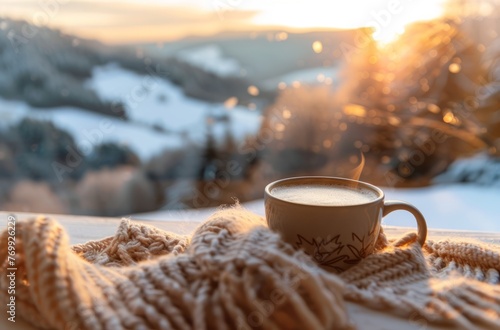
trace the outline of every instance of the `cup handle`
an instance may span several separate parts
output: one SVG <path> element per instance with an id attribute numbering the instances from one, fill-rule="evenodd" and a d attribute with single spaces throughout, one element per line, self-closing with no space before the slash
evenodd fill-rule
<path id="1" fill-rule="evenodd" d="M 427 233 L 427 227 L 425 219 L 421 212 L 417 208 L 410 204 L 402 201 L 393 200 L 389 200 L 384 202 L 383 217 L 392 212 L 398 210 L 404 210 L 412 213 L 415 218 L 417 222 L 418 231 L 417 240 L 422 247 L 426 241 Z"/>

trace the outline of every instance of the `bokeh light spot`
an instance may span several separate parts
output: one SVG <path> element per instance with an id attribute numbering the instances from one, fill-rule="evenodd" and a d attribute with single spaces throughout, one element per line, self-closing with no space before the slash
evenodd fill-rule
<path id="1" fill-rule="evenodd" d="M 366 109 L 362 106 L 355 104 L 349 104 L 345 106 L 343 110 L 346 115 L 352 115 L 360 117 L 365 117 L 366 115 Z"/>
<path id="2" fill-rule="evenodd" d="M 441 111 L 439 107 L 440 106 L 438 106 L 434 104 L 428 104 L 427 107 L 428 110 L 433 113 L 437 113 L 436 114 L 440 112 Z"/>
<path id="3" fill-rule="evenodd" d="M 323 46 L 321 42 L 319 41 L 314 41 L 312 45 L 312 48 L 314 52 L 319 54 L 320 53 L 323 51 Z"/>
<path id="4" fill-rule="evenodd" d="M 253 95 L 251 96 L 255 96 L 259 95 L 259 90 L 256 86 L 252 85 L 250 85 L 247 89 L 248 94 Z"/>
<path id="5" fill-rule="evenodd" d="M 456 73 L 460 72 L 461 68 L 460 64 L 456 63 L 451 63 L 449 66 L 449 71 L 452 73 Z"/>
<path id="6" fill-rule="evenodd" d="M 238 103 L 238 98 L 234 97 L 229 97 L 224 103 L 224 107 L 228 109 L 231 109 L 235 107 Z"/>

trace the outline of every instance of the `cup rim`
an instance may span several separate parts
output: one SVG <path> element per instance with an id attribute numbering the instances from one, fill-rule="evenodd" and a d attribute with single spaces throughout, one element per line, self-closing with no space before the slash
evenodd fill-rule
<path id="1" fill-rule="evenodd" d="M 383 190 L 376 186 L 369 183 L 363 181 L 344 178 L 340 177 L 320 176 L 301 176 L 299 177 L 291 177 L 278 180 L 272 182 L 266 185 L 265 190 L 264 188 L 266 198 L 269 198 L 282 203 L 304 207 L 304 206 L 324 208 L 349 208 L 362 206 L 377 203 L 385 199 L 385 195 Z M 327 205 L 302 203 L 298 202 L 293 202 L 288 200 L 282 199 L 271 194 L 271 189 L 275 186 L 281 183 L 289 181 L 300 181 L 307 179 L 328 180 L 348 182 L 361 185 L 378 193 L 380 195 L 375 199 L 367 202 L 349 205 Z"/>

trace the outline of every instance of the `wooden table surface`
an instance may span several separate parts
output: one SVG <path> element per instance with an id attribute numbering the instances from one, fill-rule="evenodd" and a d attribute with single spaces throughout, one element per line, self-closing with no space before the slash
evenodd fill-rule
<path id="1" fill-rule="evenodd" d="M 114 235 L 120 221 L 120 218 L 111 218 L 65 215 L 50 215 L 61 223 L 68 233 L 72 244 L 78 244 L 91 240 L 95 240 Z M 382 330 L 415 330 L 452 329 L 443 327 L 437 327 L 426 324 L 424 320 L 409 320 L 371 310 L 357 304 L 348 303 L 348 309 L 354 322 L 359 329 Z M 500 233 L 491 233 L 467 231 L 438 230 L 430 228 L 427 239 L 437 240 L 449 237 L 468 239 L 474 239 L 493 244 L 500 244 Z M 189 234 L 198 226 L 200 222 L 180 221 L 135 220 L 138 222 L 145 223 L 166 230 L 181 234 Z M 8 321 L 5 312 L 0 318 L 0 329 L 25 330 L 35 329 L 18 318 L 14 324 Z M 4 230 L 7 226 L 8 215 L 14 215 L 18 222 L 37 215 L 32 213 L 13 212 L 15 213 L 0 212 L 0 230 Z M 402 227 L 384 226 L 385 233 L 392 238 L 398 236 L 415 229 Z"/>

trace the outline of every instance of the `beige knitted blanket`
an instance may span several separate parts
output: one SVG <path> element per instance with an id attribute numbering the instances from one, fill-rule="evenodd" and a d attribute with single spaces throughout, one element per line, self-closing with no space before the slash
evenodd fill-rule
<path id="1" fill-rule="evenodd" d="M 456 327 L 473 329 L 477 325 L 500 329 L 500 287 L 499 283 L 500 257 L 499 249 L 482 245 L 456 242 L 428 242 L 424 249 L 419 248 L 411 234 L 398 241 L 388 241 L 382 233 L 377 244 L 378 251 L 339 276 L 322 271 L 302 252 L 296 251 L 267 229 L 262 218 L 239 208 L 219 211 L 198 227 L 191 237 L 181 236 L 127 220 L 122 221 L 115 236 L 70 247 L 67 234 L 58 222 L 50 218 L 40 217 L 17 224 L 16 251 L 16 301 L 18 314 L 37 327 L 71 330 L 82 329 L 333 329 L 353 329 L 344 301 L 352 301 L 409 318 L 418 316 L 433 324 L 450 324 Z M 0 296 L 2 307 L 7 303 L 8 280 L 5 273 L 7 256 L 6 231 L 1 235 L 0 256 L 2 263 L 0 278 Z"/>

